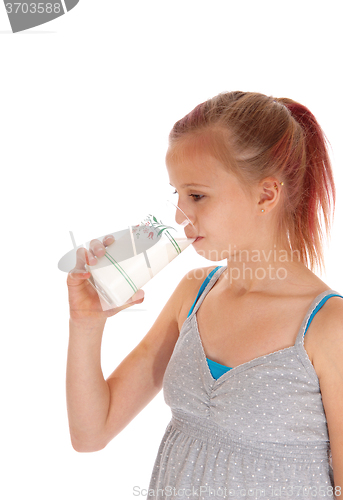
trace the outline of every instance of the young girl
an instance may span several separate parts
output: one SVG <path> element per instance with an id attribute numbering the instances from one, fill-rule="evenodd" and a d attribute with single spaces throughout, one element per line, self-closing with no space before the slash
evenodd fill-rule
<path id="1" fill-rule="evenodd" d="M 201 236 L 193 244 L 195 251 L 210 261 L 227 260 L 227 265 L 206 267 L 192 270 L 182 279 L 148 333 L 105 381 L 101 370 L 100 355 L 102 335 L 107 318 L 133 304 L 142 302 L 142 290 L 121 308 L 103 312 L 97 294 L 87 281 L 84 263 L 93 264 L 114 239 L 92 240 L 89 252 L 80 248 L 76 267 L 68 276 L 70 312 L 70 335 L 67 370 L 67 399 L 71 441 L 77 452 L 102 450 L 163 388 L 166 403 L 171 407 L 172 417 L 163 437 L 154 466 L 147 497 L 156 499 L 173 498 L 273 498 L 279 496 L 291 498 L 325 497 L 340 498 L 343 481 L 343 297 L 318 278 L 311 269 L 323 266 L 321 213 L 328 236 L 335 203 L 335 188 L 324 135 L 312 113 L 303 105 L 286 98 L 278 99 L 255 93 L 229 91 L 204 102 L 175 124 L 171 132 L 166 161 L 170 182 L 178 196 L 178 205 L 187 215 Z"/>

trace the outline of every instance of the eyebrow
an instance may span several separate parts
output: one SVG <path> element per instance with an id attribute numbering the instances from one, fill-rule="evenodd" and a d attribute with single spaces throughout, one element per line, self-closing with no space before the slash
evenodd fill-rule
<path id="1" fill-rule="evenodd" d="M 189 187 L 211 187 L 209 186 L 201 184 L 193 183 L 192 183 L 190 184 L 184 184 L 180 187 L 182 188 Z M 169 184 L 173 187 L 171 183 L 169 183 Z"/>

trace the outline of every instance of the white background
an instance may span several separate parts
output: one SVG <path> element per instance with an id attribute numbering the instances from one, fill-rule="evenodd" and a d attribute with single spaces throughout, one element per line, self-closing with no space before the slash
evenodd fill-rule
<path id="1" fill-rule="evenodd" d="M 279 97 L 290 97 L 308 106 L 315 115 L 330 140 L 337 193 L 337 208 L 330 246 L 326 253 L 327 273 L 320 277 L 334 290 L 343 293 L 343 273 L 341 265 L 341 233 L 343 212 L 341 60 L 342 46 L 340 2 L 294 1 L 158 1 L 95 2 L 81 0 L 71 12 L 54 21 L 25 32 L 12 34 L 4 7 L 0 7 L 1 92 L 1 226 L 2 330 L 1 371 L 2 385 L 1 454 L 4 460 L 1 499 L 51 499 L 133 499 L 133 487 L 147 488 L 159 444 L 170 417 L 170 409 L 164 404 L 162 392 L 102 451 L 95 453 L 76 453 L 70 444 L 65 398 L 65 373 L 68 342 L 68 309 L 66 275 L 57 269 L 57 261 L 72 248 L 69 231 L 73 231 L 78 245 L 93 237 L 126 227 L 122 221 L 135 222 L 137 214 L 145 213 L 146 203 L 167 187 L 169 181 L 164 162 L 168 133 L 174 123 L 199 103 L 223 91 L 235 90 L 256 91 Z M 188 270 L 212 264 L 196 254 L 192 246 L 144 287 L 145 301 L 111 318 L 106 325 L 102 355 L 103 372 L 106 378 L 148 331 L 176 286 Z"/>

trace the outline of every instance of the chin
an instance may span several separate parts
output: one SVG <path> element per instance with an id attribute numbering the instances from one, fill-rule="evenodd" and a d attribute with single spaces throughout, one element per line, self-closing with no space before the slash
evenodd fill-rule
<path id="1" fill-rule="evenodd" d="M 202 242 L 201 240 L 195 244 L 194 248 L 197 254 L 212 262 L 218 262 L 229 259 L 230 257 L 230 253 L 228 250 L 206 249 L 202 248 Z"/>
<path id="2" fill-rule="evenodd" d="M 214 249 L 206 250 L 202 248 L 197 248 L 197 246 L 194 247 L 194 248 L 197 254 L 208 260 L 212 262 L 218 262 L 224 260 L 228 259 L 227 258 L 226 256 L 222 256 L 220 251 Z M 226 252 L 222 252 L 226 254 L 228 253 Z"/>

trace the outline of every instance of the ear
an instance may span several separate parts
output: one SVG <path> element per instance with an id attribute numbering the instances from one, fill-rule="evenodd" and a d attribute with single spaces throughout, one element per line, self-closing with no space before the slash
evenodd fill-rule
<path id="1" fill-rule="evenodd" d="M 260 182 L 258 186 L 258 203 L 257 203 L 259 211 L 264 208 L 264 214 L 270 212 L 277 204 L 279 200 L 280 196 L 280 184 L 276 178 L 272 177 L 267 177 Z"/>

